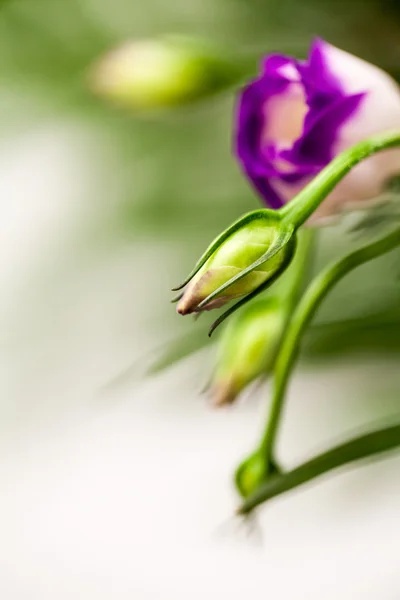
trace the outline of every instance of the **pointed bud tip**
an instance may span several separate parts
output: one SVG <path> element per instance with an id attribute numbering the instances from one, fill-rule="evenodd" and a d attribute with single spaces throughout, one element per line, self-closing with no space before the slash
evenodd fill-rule
<path id="1" fill-rule="evenodd" d="M 181 315 L 184 316 L 192 313 L 196 311 L 195 310 L 193 306 L 192 306 L 190 302 L 190 298 L 189 298 L 184 295 L 183 295 L 181 299 L 179 301 L 176 307 L 176 312 Z"/>
<path id="2" fill-rule="evenodd" d="M 219 408 L 228 406 L 233 404 L 237 397 L 238 393 L 232 380 L 228 381 L 222 381 L 215 383 L 211 390 L 211 405 L 215 408 Z"/>

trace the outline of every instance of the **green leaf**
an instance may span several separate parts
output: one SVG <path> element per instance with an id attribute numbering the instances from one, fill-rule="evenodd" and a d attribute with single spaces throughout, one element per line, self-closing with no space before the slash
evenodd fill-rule
<path id="1" fill-rule="evenodd" d="M 400 312 L 397 307 L 384 306 L 382 311 L 363 317 L 352 319 L 347 319 L 311 325 L 305 335 L 304 350 L 304 360 L 311 362 L 327 361 L 333 357 L 382 352 L 389 353 L 400 353 L 400 337 L 398 333 L 400 325 Z M 203 329 L 178 337 L 156 350 L 149 359 L 148 375 L 161 372 L 175 365 L 181 360 L 209 345 L 210 341 Z M 217 321 L 218 325 L 225 316 L 224 312 Z"/>
<path id="2" fill-rule="evenodd" d="M 163 371 L 169 367 L 195 353 L 198 352 L 206 346 L 211 347 L 212 343 L 202 330 L 201 333 L 194 335 L 193 334 L 183 335 L 168 343 L 168 347 L 159 350 L 154 360 L 150 362 L 150 364 L 147 370 L 147 374 L 153 375 Z"/>
<path id="3" fill-rule="evenodd" d="M 400 446 L 400 423 L 392 426 L 368 433 L 348 441 L 325 452 L 302 464 L 294 469 L 283 474 L 277 474 L 263 484 L 250 496 L 243 503 L 236 512 L 241 515 L 248 514 L 261 504 L 265 503 L 273 498 L 313 480 L 322 475 L 351 463 L 379 454 L 386 452 Z"/>

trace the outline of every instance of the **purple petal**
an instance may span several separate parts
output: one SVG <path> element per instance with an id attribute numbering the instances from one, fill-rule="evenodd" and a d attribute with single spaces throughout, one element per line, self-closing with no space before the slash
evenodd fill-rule
<path id="1" fill-rule="evenodd" d="M 269 207 L 273 209 L 278 209 L 282 207 L 285 203 L 283 198 L 279 195 L 272 185 L 271 180 L 265 177 L 260 177 L 252 173 L 247 173 L 248 176 L 252 183 L 255 188 L 266 202 Z"/>
<path id="2" fill-rule="evenodd" d="M 358 111 L 366 93 L 347 95 L 342 88 L 339 75 L 330 71 L 327 59 L 328 44 L 317 38 L 311 46 L 308 60 L 303 62 L 281 55 L 276 54 L 267 56 L 262 62 L 260 76 L 243 89 L 240 95 L 237 108 L 236 153 L 245 173 L 265 202 L 274 209 L 280 207 L 285 201 L 274 188 L 273 184 L 277 179 L 289 184 L 298 185 L 320 171 L 333 157 L 334 148 L 342 126 L 346 122 Z M 268 101 L 274 96 L 282 96 L 283 100 L 286 93 L 293 93 L 293 85 L 302 87 L 307 108 L 302 124 L 297 122 L 301 129 L 301 135 L 293 141 L 291 147 L 287 147 L 287 140 L 273 139 L 265 139 L 264 131 L 276 131 L 276 127 L 268 130 L 268 113 Z M 270 123 L 279 128 L 279 121 Z M 286 113 L 289 107 L 286 102 Z M 286 114 L 282 113 L 283 120 Z"/>
<path id="3" fill-rule="evenodd" d="M 326 108 L 313 118 L 307 118 L 310 114 L 306 116 L 304 129 L 301 138 L 296 141 L 291 150 L 282 152 L 281 156 L 292 163 L 297 165 L 300 171 L 311 173 L 314 169 L 316 173 L 333 159 L 333 150 L 336 139 L 341 126 L 346 121 L 356 112 L 365 96 L 365 92 L 364 93 L 341 97 Z"/>

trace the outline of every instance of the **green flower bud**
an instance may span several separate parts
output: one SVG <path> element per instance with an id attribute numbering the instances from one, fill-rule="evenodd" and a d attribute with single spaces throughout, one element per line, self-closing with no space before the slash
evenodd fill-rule
<path id="1" fill-rule="evenodd" d="M 273 298 L 264 298 L 250 303 L 231 321 L 222 335 L 217 356 L 217 364 L 212 379 L 210 390 L 214 406 L 221 406 L 233 402 L 240 392 L 255 379 L 270 372 L 274 363 L 287 318 L 286 311 L 280 300 Z"/>
<path id="2" fill-rule="evenodd" d="M 288 266 L 293 255 L 295 240 L 292 229 L 284 228 L 278 215 L 273 211 L 263 209 L 246 215 L 221 234 L 212 244 L 200 260 L 192 273 L 181 287 L 187 286 L 177 304 L 177 312 L 183 315 L 217 308 L 236 298 L 244 298 L 249 299 L 266 287 Z"/>
<path id="3" fill-rule="evenodd" d="M 255 452 L 246 459 L 238 468 L 235 474 L 235 484 L 241 496 L 245 498 L 249 496 L 269 477 L 280 472 L 278 465 L 272 461 L 268 464 L 265 463 L 265 459 L 261 456 L 259 452 Z"/>
<path id="4" fill-rule="evenodd" d="M 243 67 L 237 59 L 225 57 L 220 49 L 215 48 L 203 41 L 176 36 L 157 39 L 147 39 L 128 42 L 104 56 L 93 68 L 91 74 L 91 86 L 96 93 L 121 106 L 135 110 L 149 110 L 169 108 L 194 101 L 226 88 L 239 80 L 242 74 Z"/>

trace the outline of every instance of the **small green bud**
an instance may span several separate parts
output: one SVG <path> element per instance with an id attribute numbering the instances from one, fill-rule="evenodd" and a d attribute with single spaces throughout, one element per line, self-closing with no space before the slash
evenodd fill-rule
<path id="1" fill-rule="evenodd" d="M 265 459 L 261 456 L 259 452 L 255 452 L 246 459 L 237 469 L 235 475 L 235 484 L 241 496 L 245 498 L 249 496 L 269 477 L 280 472 L 278 465 L 272 461 L 268 464 L 265 463 Z"/>
<path id="2" fill-rule="evenodd" d="M 222 52 L 204 41 L 176 36 L 172 36 L 156 39 L 145 39 L 128 42 L 105 55 L 93 68 L 91 74 L 91 86 L 95 92 L 107 99 L 125 108 L 142 111 L 170 108 L 197 100 L 228 87 L 239 80 L 242 74 L 243 67 L 237 59 L 225 57 Z"/>
<path id="3" fill-rule="evenodd" d="M 277 353 L 287 318 L 286 311 L 281 301 L 275 298 L 264 298 L 250 303 L 241 310 L 228 325 L 222 335 L 217 356 L 217 364 L 212 379 L 210 390 L 214 406 L 221 406 L 233 402 L 241 391 L 254 380 L 260 376 L 268 374 L 272 369 Z"/>
<path id="4" fill-rule="evenodd" d="M 198 263 L 194 271 L 185 283 L 186 287 L 177 305 L 177 312 L 183 315 L 218 308 L 236 298 L 252 296 L 262 290 L 280 274 L 289 264 L 293 254 L 295 238 L 292 230 L 284 229 L 279 218 L 275 212 L 265 209 L 246 215 L 233 225 L 214 241 Z"/>

